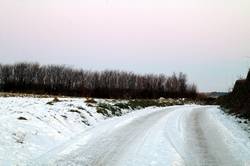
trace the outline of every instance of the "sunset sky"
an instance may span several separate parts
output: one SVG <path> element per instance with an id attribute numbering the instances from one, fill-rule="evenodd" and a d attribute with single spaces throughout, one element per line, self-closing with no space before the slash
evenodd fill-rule
<path id="1" fill-rule="evenodd" d="M 0 0 L 0 63 L 11 63 L 23 61 L 36 62 L 43 64 L 64 64 L 79 68 L 96 70 L 117 69 L 142 73 L 161 73 L 170 74 L 174 72 L 183 72 L 187 74 L 190 81 L 196 83 L 201 91 L 226 91 L 233 86 L 234 81 L 241 76 L 245 76 L 250 63 L 250 43 L 250 0 L 244 0 L 40 0 Z"/>

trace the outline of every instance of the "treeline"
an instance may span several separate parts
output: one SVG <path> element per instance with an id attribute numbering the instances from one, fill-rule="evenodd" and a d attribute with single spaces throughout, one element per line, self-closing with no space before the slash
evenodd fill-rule
<path id="1" fill-rule="evenodd" d="M 136 74 L 132 72 L 128 72 L 113 70 L 108 70 L 99 72 L 97 71 L 80 70 L 60 65 L 40 65 L 36 63 L 19 63 L 11 65 L 0 65 L 0 90 L 6 92 L 32 93 L 75 96 L 82 96 L 104 98 L 149 98 L 170 97 L 174 98 L 183 97 L 191 98 L 196 96 L 196 86 L 193 84 L 188 84 L 186 75 L 182 73 L 172 75 L 172 76 L 148 74 L 144 75 Z"/>

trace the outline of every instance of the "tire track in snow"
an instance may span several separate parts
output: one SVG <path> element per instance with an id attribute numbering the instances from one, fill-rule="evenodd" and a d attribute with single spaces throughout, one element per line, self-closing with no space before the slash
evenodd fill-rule
<path id="1" fill-rule="evenodd" d="M 207 140 L 203 130 L 201 126 L 201 117 L 202 111 L 206 111 L 205 110 L 204 108 L 197 108 L 188 113 L 188 115 L 186 123 L 187 128 L 186 135 L 186 141 L 185 143 L 186 147 L 185 152 L 188 156 L 187 165 L 198 166 L 217 166 L 218 164 L 215 159 L 213 155 L 209 152 L 209 148 L 207 144 Z"/>
<path id="2" fill-rule="evenodd" d="M 213 116 L 213 112 L 209 110 L 212 107 L 204 107 L 202 108 L 197 108 L 187 112 L 185 123 L 186 126 L 184 130 L 186 139 L 186 141 L 184 144 L 185 148 L 186 160 L 185 161 L 188 166 L 222 166 L 220 165 L 227 166 L 246 166 L 242 163 L 246 162 L 244 156 L 248 154 L 250 150 L 245 147 L 241 147 L 241 142 L 238 142 L 237 136 L 232 134 L 233 131 L 228 130 L 217 118 Z"/>

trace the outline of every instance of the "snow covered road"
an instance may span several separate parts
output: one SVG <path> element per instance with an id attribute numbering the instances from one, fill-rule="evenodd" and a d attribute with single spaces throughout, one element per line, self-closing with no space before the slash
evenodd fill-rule
<path id="1" fill-rule="evenodd" d="M 49 165 L 72 166 L 76 165 L 87 166 L 155 166 L 177 166 L 181 165 L 194 166 L 206 165 L 213 166 L 219 165 L 232 166 L 246 166 L 250 165 L 250 142 L 248 133 L 241 129 L 236 122 L 223 113 L 215 106 L 203 106 L 189 105 L 187 106 L 175 106 L 162 109 L 148 109 L 136 112 L 130 113 L 121 117 L 114 118 L 104 121 L 96 126 L 91 128 L 75 137 L 61 146 L 45 154 L 33 161 L 30 165 Z"/>

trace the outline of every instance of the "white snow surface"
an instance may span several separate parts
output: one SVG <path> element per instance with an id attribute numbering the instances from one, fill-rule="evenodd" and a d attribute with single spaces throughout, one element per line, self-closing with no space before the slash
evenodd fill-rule
<path id="1" fill-rule="evenodd" d="M 53 98 L 40 98 L 18 97 L 0 97 L 0 121 L 1 119 L 0 128 L 0 165 L 19 165 L 39 156 L 56 147 L 90 127 L 84 123 L 94 126 L 99 121 L 103 120 L 105 118 L 100 114 L 96 113 L 96 109 L 93 107 L 87 107 L 83 99 L 63 98 L 61 102 L 57 102 L 52 105 L 46 103 L 53 100 Z M 23 117 L 28 120 L 19 120 L 18 117 Z M 75 111 L 76 110 L 80 112 L 72 112 L 71 110 Z"/>
<path id="2" fill-rule="evenodd" d="M 0 117 L 1 121 L 0 126 L 0 165 L 7 166 L 13 165 L 70 166 L 185 166 L 183 165 L 192 166 L 250 166 L 250 142 L 249 133 L 241 128 L 237 120 L 231 116 L 225 114 L 216 106 L 202 106 L 196 105 L 174 106 L 162 108 L 152 107 L 128 113 L 120 117 L 115 117 L 108 119 L 97 113 L 95 108 L 87 106 L 82 99 L 72 98 L 66 98 L 61 102 L 51 105 L 45 104 L 53 99 L 37 98 L 22 98 L 15 97 L 11 98 L 0 98 Z M 28 120 L 18 120 L 19 117 L 24 117 Z M 80 112 L 72 112 L 69 110 L 79 110 Z"/>

